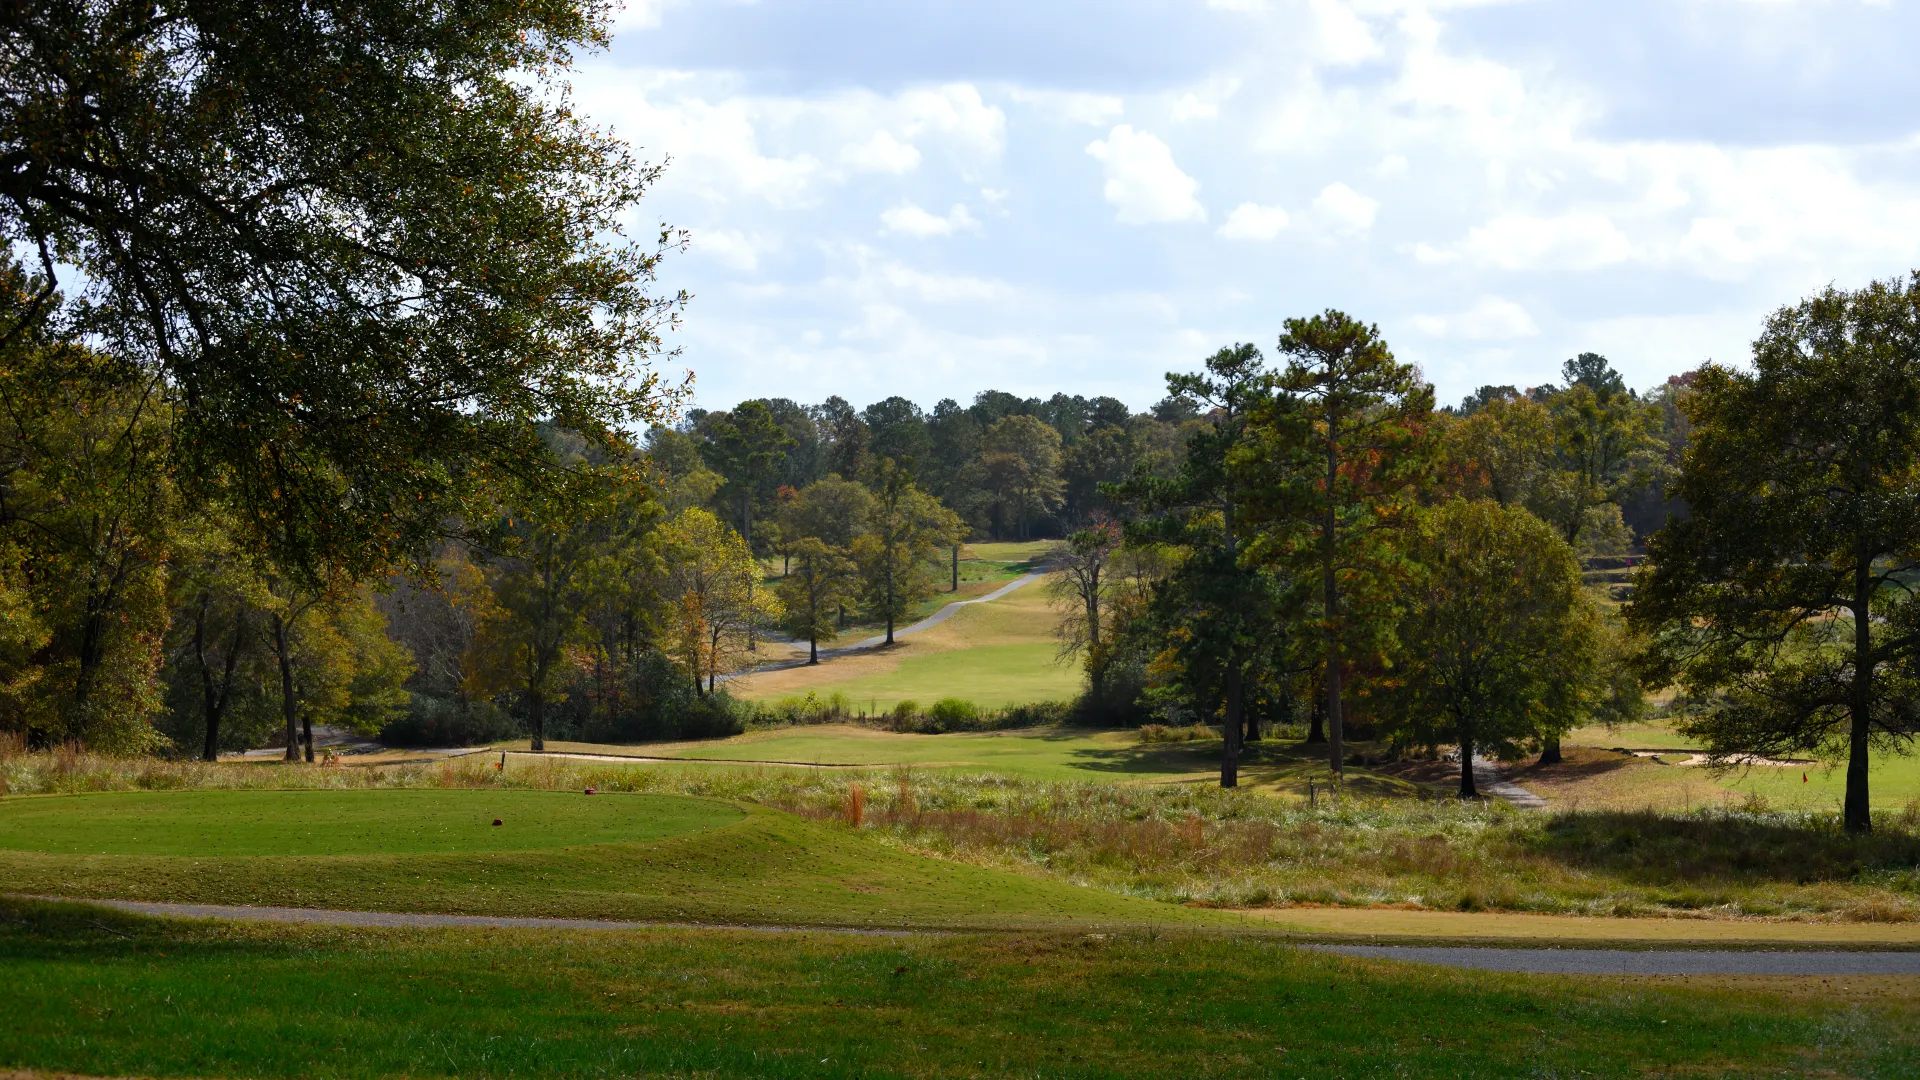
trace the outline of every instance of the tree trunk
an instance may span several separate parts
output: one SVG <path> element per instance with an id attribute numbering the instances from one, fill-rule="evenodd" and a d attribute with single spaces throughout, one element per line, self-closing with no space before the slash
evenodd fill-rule
<path id="1" fill-rule="evenodd" d="M 302 713 L 301 719 L 304 760 L 308 763 L 313 763 L 315 759 L 313 740 L 311 711 Z"/>
<path id="2" fill-rule="evenodd" d="M 1854 600 L 1852 607 L 1854 622 L 1854 674 L 1850 698 L 1850 740 L 1843 815 L 1845 830 L 1851 833 L 1869 833 L 1872 828 L 1869 804 L 1868 745 L 1873 694 L 1874 663 L 1870 609 L 1873 588 L 1870 559 L 1863 557 L 1856 561 Z"/>
<path id="3" fill-rule="evenodd" d="M 1459 747 L 1461 762 L 1461 773 L 1459 797 L 1463 799 L 1479 799 L 1473 772 L 1474 746 L 1472 737 L 1462 737 Z"/>
<path id="4" fill-rule="evenodd" d="M 1315 694 L 1310 712 L 1310 727 L 1306 740 L 1306 744 L 1313 745 L 1323 744 L 1327 741 L 1324 727 L 1324 699 L 1321 695 Z"/>
<path id="5" fill-rule="evenodd" d="M 298 737 L 296 727 L 296 704 L 293 673 L 286 622 L 282 614 L 277 611 L 273 617 L 273 631 L 282 686 L 283 715 L 285 726 L 285 761 L 300 761 Z"/>
<path id="6" fill-rule="evenodd" d="M 809 636 L 809 665 L 818 665 L 817 634 Z"/>
<path id="7" fill-rule="evenodd" d="M 1330 415 L 1326 459 L 1326 507 L 1323 525 L 1323 592 L 1324 614 L 1327 621 L 1327 640 L 1325 664 L 1326 714 L 1330 765 L 1335 785 L 1342 783 L 1344 773 L 1343 718 L 1341 708 L 1340 646 L 1338 628 L 1338 589 L 1335 564 L 1337 519 L 1334 501 L 1338 462 L 1335 418 Z"/>
<path id="8" fill-rule="evenodd" d="M 950 591 L 957 592 L 958 582 L 958 560 L 959 544 L 954 544 L 951 549 L 951 582 Z"/>
<path id="9" fill-rule="evenodd" d="M 540 690 L 530 688 L 528 697 L 529 709 L 530 747 L 531 752 L 544 753 L 544 694 Z"/>
<path id="10" fill-rule="evenodd" d="M 1236 788 L 1241 743 L 1243 700 L 1243 672 L 1236 659 L 1230 662 L 1227 678 L 1225 714 L 1223 728 L 1223 756 L 1221 765 L 1220 784 L 1222 788 Z"/>
<path id="11" fill-rule="evenodd" d="M 1245 717 L 1245 729 L 1244 742 L 1249 743 L 1259 742 L 1262 738 L 1258 711 L 1254 709 L 1244 709 Z"/>
<path id="12" fill-rule="evenodd" d="M 209 762 L 217 762 L 218 734 L 221 702 L 216 698 L 211 672 L 206 663 L 204 640 L 209 597 L 203 593 L 200 605 L 195 615 L 193 642 L 196 660 L 202 676 L 203 702 L 203 712 L 205 727 L 202 760 Z M 232 658 L 230 653 L 228 663 L 230 673 Z"/>
<path id="13" fill-rule="evenodd" d="M 1562 763 L 1563 759 L 1560 735 L 1555 734 L 1543 740 L 1543 747 L 1537 763 L 1543 765 L 1557 764 Z"/>

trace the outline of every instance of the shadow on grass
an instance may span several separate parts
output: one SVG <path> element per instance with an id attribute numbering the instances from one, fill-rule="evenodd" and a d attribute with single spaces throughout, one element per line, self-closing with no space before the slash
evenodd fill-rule
<path id="1" fill-rule="evenodd" d="M 1920 835 L 1890 827 L 1867 835 L 1847 834 L 1835 823 L 1784 821 L 1729 815 L 1690 815 L 1613 811 L 1564 813 L 1551 817 L 1543 828 L 1522 834 L 1517 840 L 1524 848 L 1566 864 L 1601 872 L 1643 884 L 1669 886 L 1781 883 L 1804 885 L 1853 881 L 1867 874 L 1902 874 L 1906 882 L 1889 882 L 1902 891 L 1920 892 Z"/>

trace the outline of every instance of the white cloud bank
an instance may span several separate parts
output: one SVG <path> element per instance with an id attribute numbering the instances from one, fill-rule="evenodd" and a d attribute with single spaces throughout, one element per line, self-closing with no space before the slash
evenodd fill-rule
<path id="1" fill-rule="evenodd" d="M 1249 202 L 1241 204 L 1235 208 L 1217 232 L 1223 238 L 1238 240 L 1268 241 L 1273 239 L 1286 229 L 1290 221 L 1289 216 L 1283 208 L 1276 206 L 1264 206 Z"/>
<path id="2" fill-rule="evenodd" d="M 910 202 L 882 212 L 881 219 L 886 232 L 918 237 L 950 236 L 959 231 L 977 231 L 981 226 L 964 204 L 955 203 L 945 217 L 937 216 Z"/>
<path id="3" fill-rule="evenodd" d="M 1170 147 L 1156 136 L 1123 123 L 1112 128 L 1106 139 L 1089 142 L 1085 151 L 1105 167 L 1104 198 L 1117 208 L 1117 220 L 1126 224 L 1204 222 L 1208 214 L 1196 196 L 1200 184 L 1175 163 Z"/>

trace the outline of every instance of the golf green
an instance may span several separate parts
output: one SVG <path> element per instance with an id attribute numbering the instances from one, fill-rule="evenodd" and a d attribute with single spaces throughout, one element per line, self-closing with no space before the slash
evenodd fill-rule
<path id="1" fill-rule="evenodd" d="M 0 800 L 0 849 L 79 855 L 102 854 L 189 856 L 311 856 L 539 850 L 598 844 L 654 841 L 732 824 L 746 815 L 728 803 L 682 796 L 518 790 L 375 790 L 221 790 L 87 794 Z"/>

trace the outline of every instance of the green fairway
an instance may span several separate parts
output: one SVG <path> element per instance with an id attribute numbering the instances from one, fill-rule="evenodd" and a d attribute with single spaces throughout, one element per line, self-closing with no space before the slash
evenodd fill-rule
<path id="1" fill-rule="evenodd" d="M 1257 940 L 1124 935 L 887 938 L 704 931 L 593 933 L 487 930 L 388 931 L 161 922 L 66 906 L 0 903 L 0 1007 L 9 1017 L 0 1066 L 103 1076 L 747 1076 L 780 1077 L 1167 1076 L 1480 1078 L 1811 1075 L 1894 1077 L 1920 1072 L 1910 986 L 1882 983 L 1796 997 L 1794 984 L 1628 981 L 1481 974 L 1334 958 Z"/>
<path id="2" fill-rule="evenodd" d="M 997 732 L 936 735 L 900 734 L 850 726 L 833 725 L 777 731 L 712 742 L 678 744 L 668 749 L 635 748 L 667 756 L 716 760 L 875 765 L 965 766 L 1036 779 L 1169 779 L 1217 769 L 1218 743 L 1180 744 L 1140 744 L 1134 732 L 1050 727 Z"/>
<path id="3" fill-rule="evenodd" d="M 10 891 L 63 896 L 410 911 L 674 921 L 835 925 L 1001 927 L 1175 924 L 1199 926 L 1239 925 L 1233 915 L 1190 909 L 914 854 L 775 810 L 693 798 L 524 791 L 428 791 L 190 792 L 13 799 L 0 802 L 0 816 L 55 806 L 54 833 L 100 835 L 83 822 L 95 808 L 111 815 L 121 800 L 164 803 L 176 820 L 211 820 L 222 807 L 282 804 L 289 822 L 295 808 L 324 821 L 336 805 L 357 812 L 374 795 L 397 809 L 416 797 L 494 814 L 488 807 L 519 806 L 532 815 L 548 804 L 618 808 L 660 807 L 672 830 L 633 824 L 625 838 L 538 845 L 503 851 L 498 844 L 421 848 L 415 832 L 403 827 L 365 832 L 351 854 L 220 854 L 221 841 L 185 830 L 166 843 L 167 854 L 43 851 L 0 849 L 0 877 Z M 553 810 L 555 821 L 582 819 Z"/>
<path id="4" fill-rule="evenodd" d="M 298 856 L 537 850 L 591 844 L 652 841 L 729 824 L 744 818 L 744 811 L 725 803 L 675 796 L 500 790 L 390 790 L 137 792 L 0 801 L 0 849 L 68 854 L 122 854 L 168 856 Z"/>
<path id="5" fill-rule="evenodd" d="M 1777 807 L 1807 809 L 1838 809 L 1844 801 L 1846 770 L 1844 764 L 1833 766 L 1817 764 L 1802 766 L 1756 766 L 1721 774 L 1719 784 L 1737 793 L 1758 795 Z M 1868 771 L 1870 804 L 1878 808 L 1903 808 L 1920 801 L 1920 757 L 1873 753 Z"/>
<path id="6" fill-rule="evenodd" d="M 902 700 L 913 700 L 925 708 L 943 697 L 963 698 L 985 708 L 1040 701 L 1070 700 L 1079 694 L 1085 679 L 1077 665 L 1057 663 L 1057 645 L 1039 642 L 982 646 L 904 657 L 890 670 L 831 684 L 831 690 L 845 694 L 856 706 L 884 712 Z"/>

